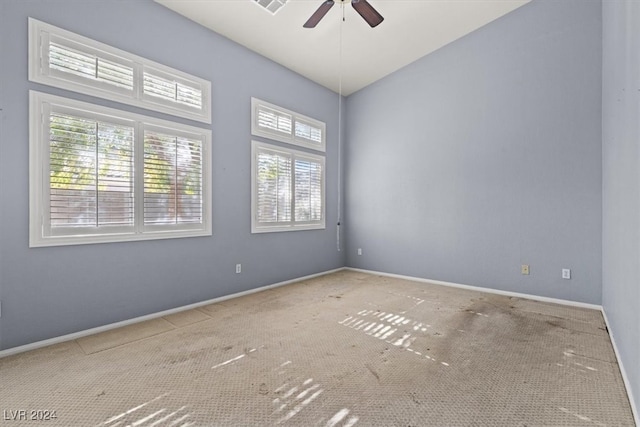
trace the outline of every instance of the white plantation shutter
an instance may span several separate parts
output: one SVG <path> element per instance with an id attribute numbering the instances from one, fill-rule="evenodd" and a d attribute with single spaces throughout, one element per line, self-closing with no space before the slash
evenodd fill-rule
<path id="1" fill-rule="evenodd" d="M 103 89 L 133 94 L 134 86 L 134 72 L 133 63 L 122 58 L 118 58 L 103 52 L 58 36 L 50 35 L 48 54 L 50 73 L 69 79 L 77 78 L 78 83 L 95 85 Z"/>
<path id="2" fill-rule="evenodd" d="M 187 81 L 176 76 L 146 67 L 143 74 L 143 94 L 155 98 L 154 102 L 162 102 L 170 104 L 176 104 L 199 111 L 203 109 L 203 90 L 200 84 L 196 81 Z"/>
<path id="3" fill-rule="evenodd" d="M 47 246 L 211 235 L 211 162 L 208 156 L 211 131 L 47 94 L 30 91 L 30 247 Z"/>
<path id="4" fill-rule="evenodd" d="M 298 222 L 307 222 L 318 221 L 322 219 L 323 206 L 322 199 L 322 175 L 323 177 L 322 165 L 319 161 L 303 159 L 296 159 L 295 164 L 295 220 Z"/>
<path id="5" fill-rule="evenodd" d="M 291 211 L 292 205 L 291 194 L 292 182 L 291 175 L 292 167 L 291 156 L 266 150 L 261 150 L 257 155 L 257 181 L 258 185 L 257 194 L 257 202 L 258 206 L 257 215 L 257 219 L 259 223 L 268 223 L 289 222 L 291 219 Z"/>
<path id="6" fill-rule="evenodd" d="M 35 82 L 173 115 L 211 124 L 211 83 L 206 80 L 135 55 L 34 19 L 29 17 L 29 80 Z"/>
<path id="7" fill-rule="evenodd" d="M 284 148 L 256 141 L 252 141 L 252 233 L 324 228 L 325 224 L 324 211 L 324 157 Z"/>
<path id="8" fill-rule="evenodd" d="M 177 225 L 186 224 L 201 224 L 203 219 L 202 168 L 203 157 L 202 152 L 202 141 L 154 131 L 145 130 L 144 141 L 144 225 L 173 224 Z"/>
<path id="9" fill-rule="evenodd" d="M 295 138 L 306 141 L 306 142 L 320 146 L 323 142 L 324 129 L 320 125 L 316 124 L 297 118 L 295 124 Z"/>
<path id="10" fill-rule="evenodd" d="M 72 227 L 77 234 L 79 228 L 83 228 L 89 232 L 95 232 L 94 228 L 117 226 L 132 226 L 134 221 L 133 168 L 134 153 L 133 126 L 111 123 L 52 111 L 50 115 L 49 178 L 49 201 L 50 223 L 52 233 L 67 234 Z"/>
<path id="11" fill-rule="evenodd" d="M 288 114 L 281 112 L 263 105 L 259 105 L 257 111 L 257 126 L 264 131 L 269 132 L 274 132 L 283 134 L 289 136 L 291 135 L 292 125 L 292 116 Z"/>
<path id="12" fill-rule="evenodd" d="M 271 139 L 320 151 L 325 151 L 326 139 L 325 133 L 326 127 L 325 123 L 319 121 L 256 98 L 252 98 L 252 134 L 258 136 L 265 137 Z"/>

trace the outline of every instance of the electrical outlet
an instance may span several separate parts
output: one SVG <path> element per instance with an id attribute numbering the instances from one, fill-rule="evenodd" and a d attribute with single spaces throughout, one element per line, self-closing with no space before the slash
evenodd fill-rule
<path id="1" fill-rule="evenodd" d="M 362 248 L 358 248 L 357 251 L 357 255 L 360 256 L 362 255 Z"/>
<path id="2" fill-rule="evenodd" d="M 521 266 L 521 274 L 524 275 L 529 275 L 529 265 L 524 264 L 522 265 Z"/>
<path id="3" fill-rule="evenodd" d="M 562 269 L 562 278 L 565 279 L 571 279 L 571 270 L 569 269 Z"/>
<path id="4" fill-rule="evenodd" d="M 241 272 L 241 264 L 236 264 L 236 271 L 235 269 L 236 274 L 240 274 Z"/>

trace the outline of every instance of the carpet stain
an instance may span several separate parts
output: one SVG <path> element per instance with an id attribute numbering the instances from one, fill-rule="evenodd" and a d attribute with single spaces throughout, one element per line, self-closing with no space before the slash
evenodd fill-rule
<path id="1" fill-rule="evenodd" d="M 371 373 L 376 379 L 379 383 L 380 379 L 380 376 L 370 365 L 366 364 L 365 365 L 365 366 Z"/>

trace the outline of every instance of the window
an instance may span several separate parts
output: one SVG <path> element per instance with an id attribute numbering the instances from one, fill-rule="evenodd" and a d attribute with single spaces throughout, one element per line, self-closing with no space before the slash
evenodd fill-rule
<path id="1" fill-rule="evenodd" d="M 210 95 L 212 84 L 208 81 L 151 61 L 34 19 L 29 18 L 29 79 L 35 82 L 103 98 L 210 124 L 211 120 Z"/>
<path id="2" fill-rule="evenodd" d="M 318 229 L 325 229 L 325 157 L 252 140 L 252 233 Z M 252 134 L 270 139 L 324 152 L 326 127 L 325 123 L 302 115 L 256 98 L 252 98 Z"/>
<path id="3" fill-rule="evenodd" d="M 325 156 L 306 153 L 256 141 L 252 141 L 252 233 L 316 229 L 325 228 L 324 188 L 325 184 Z"/>
<path id="4" fill-rule="evenodd" d="M 32 91 L 30 97 L 30 247 L 211 235 L 210 166 L 209 150 L 211 131 Z"/>
<path id="5" fill-rule="evenodd" d="M 252 97 L 252 134 L 256 136 L 260 136 L 324 152 L 325 150 L 325 137 L 326 127 L 325 123 L 319 121 Z"/>

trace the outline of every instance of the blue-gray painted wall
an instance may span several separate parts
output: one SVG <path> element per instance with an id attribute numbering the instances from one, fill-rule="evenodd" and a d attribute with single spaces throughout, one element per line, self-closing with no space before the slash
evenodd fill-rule
<path id="1" fill-rule="evenodd" d="M 212 32 L 149 0 L 124 1 L 104 0 L 81 1 L 69 0 L 0 0 L 0 218 L 0 299 L 2 303 L 0 322 L 0 350 L 278 282 L 344 266 L 343 252 L 336 251 L 338 95 Z M 28 146 L 28 89 L 34 89 L 164 118 L 170 117 L 28 82 L 27 65 L 27 20 L 29 16 L 212 81 L 213 142 L 212 147 L 213 236 L 156 241 L 86 245 L 29 249 L 28 244 L 29 195 Z M 327 230 L 250 235 L 250 99 L 252 95 L 326 122 L 328 134 L 327 153 Z M 242 274 L 235 275 L 235 263 L 242 263 Z"/>
<path id="2" fill-rule="evenodd" d="M 602 261 L 601 223 L 602 219 L 601 91 L 602 67 L 601 2 L 588 0 L 535 0 L 347 98 L 346 193 L 347 266 L 596 304 L 601 303 Z M 572 280 L 561 279 L 561 268 L 571 268 Z M 520 275 L 521 264 L 531 265 L 529 276 Z"/>
<path id="3" fill-rule="evenodd" d="M 634 395 L 636 407 L 640 409 L 640 179 L 640 2 L 633 0 L 603 1 L 603 305 Z"/>
<path id="4" fill-rule="evenodd" d="M 0 0 L 0 161 L 0 350 L 345 265 L 593 303 L 604 303 L 639 407 L 640 387 L 640 319 L 638 314 L 640 273 L 640 142 L 638 94 L 640 11 L 634 0 L 536 0 L 348 98 L 347 105 L 345 184 L 347 257 L 335 250 L 335 224 L 337 205 L 337 95 L 149 1 Z M 111 106 L 116 104 L 27 82 L 27 20 L 30 16 L 213 81 L 213 237 L 32 249 L 28 249 L 28 89 L 35 89 Z M 250 235 L 249 99 L 252 95 L 327 121 L 329 136 L 327 156 L 327 231 Z M 561 267 L 573 268 L 571 281 L 559 279 Z M 523 277 L 518 270 L 521 264 L 531 264 L 531 274 Z M 168 118 L 132 107 L 118 106 L 123 109 Z M 243 274 L 234 275 L 234 264 L 243 263 Z"/>

